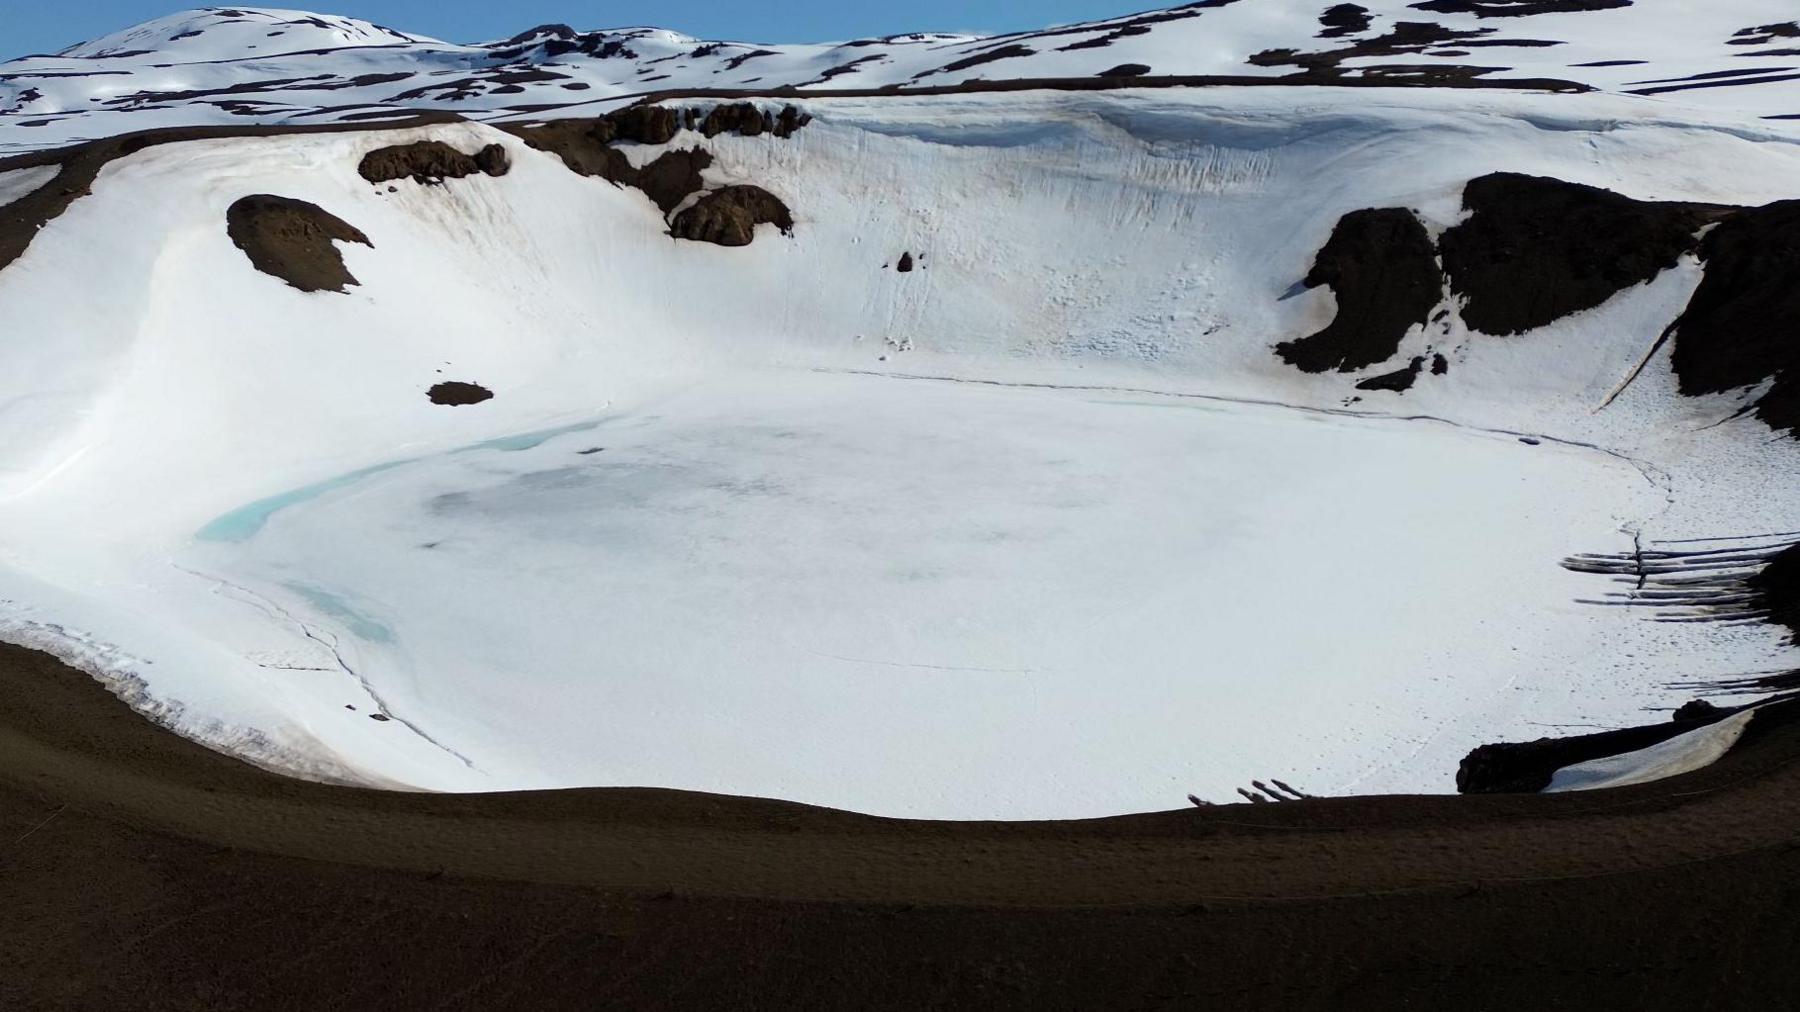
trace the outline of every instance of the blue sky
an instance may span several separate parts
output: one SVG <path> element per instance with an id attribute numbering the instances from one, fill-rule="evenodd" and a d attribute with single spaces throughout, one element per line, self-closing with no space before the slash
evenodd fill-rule
<path id="1" fill-rule="evenodd" d="M 497 3 L 486 0 L 344 0 L 285 0 L 256 6 L 301 7 L 358 17 L 404 30 L 459 41 L 479 41 L 508 36 L 536 24 L 558 22 L 586 28 L 652 24 L 703 37 L 776 42 L 826 41 L 918 30 L 965 31 L 1007 31 L 1110 16 L 1158 6 L 1157 0 L 760 0 L 513 0 Z M 57 49 L 143 21 L 204 3 L 158 0 L 0 0 L 0 59 Z"/>

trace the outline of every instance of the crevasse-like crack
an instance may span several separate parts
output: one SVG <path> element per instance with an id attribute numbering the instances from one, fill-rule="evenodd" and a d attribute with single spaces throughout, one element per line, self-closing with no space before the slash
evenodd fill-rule
<path id="1" fill-rule="evenodd" d="M 324 648 L 332 657 L 337 668 L 303 668 L 290 666 L 262 665 L 282 670 L 337 670 L 350 677 L 375 704 L 380 715 L 400 725 L 422 740 L 457 759 L 468 769 L 479 771 L 479 767 L 466 755 L 436 738 L 415 722 L 397 713 L 369 681 L 343 656 L 336 637 L 313 626 L 264 595 L 241 585 L 212 574 L 175 564 L 181 572 L 206 580 L 277 619 L 292 624 L 309 640 Z"/>

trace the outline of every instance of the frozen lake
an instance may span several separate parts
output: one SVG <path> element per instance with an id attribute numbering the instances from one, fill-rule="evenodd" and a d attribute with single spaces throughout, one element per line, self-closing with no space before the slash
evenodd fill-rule
<path id="1" fill-rule="evenodd" d="M 1557 566 L 1564 555 L 1617 543 L 1619 528 L 1654 492 L 1632 465 L 1597 451 L 1451 426 L 1117 391 L 1044 389 L 853 375 L 754 373 L 699 386 L 593 425 L 378 467 L 259 503 L 210 525 L 184 564 L 259 595 L 325 633 L 391 714 L 390 732 L 421 731 L 471 764 L 448 788 L 655 785 L 792 799 L 890 814 L 957 818 L 1075 816 L 1178 804 L 1187 790 L 1224 794 L 1253 776 L 1277 776 L 1324 790 L 1364 776 L 1393 789 L 1447 790 L 1454 763 L 1418 750 L 1436 732 L 1488 723 L 1511 683 L 1603 649 L 1623 617 L 1572 602 L 1594 586 Z M 365 721 L 370 708 L 346 693 L 342 720 Z M 334 683 L 297 672 L 312 692 Z"/>

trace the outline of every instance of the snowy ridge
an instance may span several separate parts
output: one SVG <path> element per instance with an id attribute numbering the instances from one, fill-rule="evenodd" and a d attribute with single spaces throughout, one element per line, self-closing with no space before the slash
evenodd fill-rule
<path id="1" fill-rule="evenodd" d="M 1379 80 L 1402 86 L 1555 80 L 1644 99 L 1647 110 L 1669 104 L 1696 105 L 1744 117 L 1800 115 L 1800 29 L 1786 0 L 1697 4 L 1673 0 L 1525 0 L 1515 3 L 1386 0 L 1333 4 L 1318 0 L 1205 0 L 1160 10 L 1034 32 L 975 38 L 928 32 L 815 46 L 702 40 L 657 27 L 581 31 L 562 25 L 539 26 L 509 39 L 473 45 L 452 44 L 344 17 L 266 8 L 205 8 L 163 18 L 51 55 L 25 56 L 0 65 L 0 151 L 42 147 L 151 127 L 213 123 L 351 123 L 411 110 L 447 110 L 478 118 L 590 114 L 647 92 L 696 89 L 807 90 L 950 86 L 968 82 L 1140 75 Z"/>

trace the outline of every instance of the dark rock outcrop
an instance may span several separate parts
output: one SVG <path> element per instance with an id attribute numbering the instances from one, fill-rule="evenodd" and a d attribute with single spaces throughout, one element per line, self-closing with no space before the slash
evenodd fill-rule
<path id="1" fill-rule="evenodd" d="M 334 242 L 354 242 L 373 247 L 372 243 L 362 232 L 313 203 L 265 194 L 244 197 L 232 204 L 227 213 L 227 231 L 234 244 L 244 251 L 257 270 L 278 278 L 305 292 L 330 291 L 344 293 L 348 286 L 360 284 L 348 270 Z"/>
<path id="2" fill-rule="evenodd" d="M 609 114 L 596 121 L 596 128 L 602 135 L 605 142 L 623 141 L 654 145 L 665 144 L 672 140 L 680 128 L 681 120 L 677 110 L 657 105 L 642 105 L 629 107 Z"/>
<path id="3" fill-rule="evenodd" d="M 386 147 L 369 152 L 359 164 L 359 173 L 368 183 L 377 184 L 408 178 L 420 184 L 440 184 L 446 179 L 461 178 L 479 173 L 497 177 L 505 175 L 510 169 L 510 158 L 504 146 L 497 144 L 488 145 L 473 155 L 466 154 L 441 141 L 421 141 L 410 144 Z"/>
<path id="4" fill-rule="evenodd" d="M 707 242 L 730 247 L 744 246 L 752 243 L 756 225 L 766 223 L 776 224 L 784 233 L 791 233 L 793 226 L 791 214 L 783 202 L 768 191 L 754 185 L 735 185 L 712 191 L 675 215 L 671 223 L 671 234 L 677 238 Z"/>
<path id="5" fill-rule="evenodd" d="M 633 166 L 624 152 L 612 146 L 599 120 L 570 120 L 516 130 L 517 134 L 531 147 L 557 154 L 570 170 L 582 175 L 600 177 L 619 185 L 643 191 L 666 214 L 689 195 L 702 189 L 704 185 L 701 173 L 713 163 L 709 152 L 697 148 L 666 151 L 640 168 Z"/>
<path id="6" fill-rule="evenodd" d="M 429 389 L 428 397 L 433 404 L 451 406 L 465 406 L 481 403 L 493 398 L 493 392 L 478 384 L 458 381 L 449 381 L 436 384 Z"/>
<path id="7" fill-rule="evenodd" d="M 1506 335 L 1533 330 L 1573 313 L 1599 306 L 1621 290 L 1649 281 L 1698 246 L 1697 231 L 1732 210 L 1714 205 L 1642 202 L 1596 187 L 1512 173 L 1495 173 L 1468 182 L 1462 204 L 1471 215 L 1438 240 L 1452 291 L 1466 299 L 1461 315 L 1470 328 L 1487 334 Z"/>
<path id="8" fill-rule="evenodd" d="M 1411 211 L 1402 207 L 1353 211 L 1341 218 L 1303 283 L 1306 288 L 1330 286 L 1338 299 L 1338 315 L 1327 328 L 1310 336 L 1277 345 L 1276 350 L 1283 360 L 1306 372 L 1355 371 L 1391 358 L 1411 327 L 1425 323 L 1442 298 L 1443 282 L 1432 241 L 1425 227 Z"/>
<path id="9" fill-rule="evenodd" d="M 646 194 L 664 214 L 669 213 L 689 195 L 704 188 L 702 172 L 712 164 L 712 156 L 703 149 L 694 148 L 667 151 L 638 170 L 621 161 L 607 177 L 620 185 L 637 188 Z"/>
<path id="10" fill-rule="evenodd" d="M 1672 326 L 1675 344 L 1672 359 L 1682 393 L 1692 395 L 1721 393 L 1773 380 L 1773 384 L 1754 406 L 1755 415 L 1774 429 L 1793 431 L 1800 423 L 1800 315 L 1800 201 L 1785 201 L 1737 213 L 1708 233 L 1699 246 L 1705 276 L 1681 317 Z"/>
<path id="11" fill-rule="evenodd" d="M 1372 24 L 1372 16 L 1366 8 L 1352 3 L 1342 3 L 1329 8 L 1320 14 L 1319 21 L 1324 30 L 1319 34 L 1319 38 L 1337 38 L 1356 34 L 1368 30 Z"/>
<path id="12" fill-rule="evenodd" d="M 704 112 L 696 108 L 678 109 L 652 105 L 634 106 L 596 119 L 555 121 L 531 126 L 514 126 L 506 128 L 534 148 L 557 154 L 570 170 L 643 191 L 665 215 L 704 187 L 701 173 L 713 163 L 711 153 L 699 148 L 666 151 L 640 168 L 634 167 L 627 156 L 614 145 L 622 141 L 652 145 L 668 143 L 683 129 L 694 130 L 709 138 L 725 134 L 787 138 L 812 120 L 791 104 L 775 114 L 750 102 L 718 105 Z"/>
<path id="13" fill-rule="evenodd" d="M 749 137 L 767 134 L 780 138 L 788 138 L 811 121 L 811 116 L 800 112 L 796 107 L 788 105 L 779 114 L 764 110 L 753 103 L 743 102 L 717 105 L 700 118 L 696 110 L 690 110 L 688 115 L 697 120 L 696 129 L 709 139 L 726 133 Z"/>

